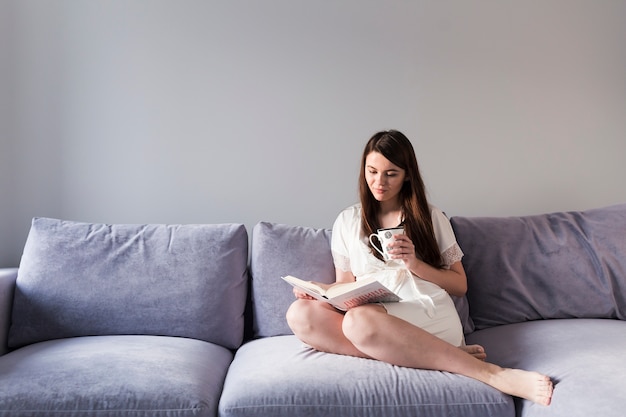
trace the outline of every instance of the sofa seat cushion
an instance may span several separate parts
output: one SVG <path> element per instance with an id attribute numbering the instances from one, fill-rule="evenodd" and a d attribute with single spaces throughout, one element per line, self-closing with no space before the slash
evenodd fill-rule
<path id="1" fill-rule="evenodd" d="M 14 417 L 29 416 L 110 416 L 215 416 L 224 378 L 233 355 L 231 351 L 211 343 L 192 339 L 156 336 L 95 336 L 53 340 L 30 345 L 0 357 L 0 386 L 2 390 L 0 397 L 0 414 Z"/>
<path id="2" fill-rule="evenodd" d="M 221 417 L 235 417 L 252 416 L 256 417 L 339 416 L 378 416 L 385 417 L 422 415 L 431 417 L 440 416 L 476 417 L 495 416 L 514 416 L 514 407 L 512 398 L 475 380 L 461 376 L 443 372 L 418 370 L 394 366 L 378 361 L 318 352 L 302 344 L 295 336 L 287 335 L 254 340 L 243 345 L 237 352 L 226 379 L 219 409 Z"/>
<path id="3" fill-rule="evenodd" d="M 505 367 L 512 367 L 538 371 L 552 377 L 555 385 L 552 403 L 549 407 L 538 406 L 527 401 L 515 400 L 519 417 L 549 416 L 554 417 L 587 417 L 591 416 L 614 417 L 623 417 L 626 396 L 626 322 L 608 319 L 563 319 L 561 320 L 546 320 L 499 326 L 475 332 L 468 337 L 468 342 L 481 344 L 485 347 L 489 361 Z"/>

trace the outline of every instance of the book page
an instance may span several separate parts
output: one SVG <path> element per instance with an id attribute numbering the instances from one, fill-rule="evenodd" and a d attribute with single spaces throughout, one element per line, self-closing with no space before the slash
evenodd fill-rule
<path id="1" fill-rule="evenodd" d="M 312 292 L 315 294 L 309 294 L 315 296 L 324 296 L 325 292 L 324 289 L 313 283 L 309 281 L 305 281 L 296 277 L 292 276 L 283 276 L 282 279 L 289 283 L 293 286 L 297 287 L 304 291 L 308 293 Z"/>
<path id="2" fill-rule="evenodd" d="M 322 288 L 311 282 L 302 280 L 292 276 L 280 277 L 293 286 L 298 288 L 315 298 L 319 300 L 327 302 L 336 308 L 345 311 L 349 309 L 363 304 L 381 302 L 394 302 L 401 301 L 399 297 L 375 279 L 371 278 L 348 283 L 339 283 L 332 286 L 325 292 Z"/>
<path id="3" fill-rule="evenodd" d="M 341 295 L 355 290 L 369 285 L 374 282 L 378 282 L 373 278 L 369 278 L 361 280 L 352 282 L 344 283 L 336 283 L 326 291 L 326 295 L 330 298 L 333 298 Z"/>

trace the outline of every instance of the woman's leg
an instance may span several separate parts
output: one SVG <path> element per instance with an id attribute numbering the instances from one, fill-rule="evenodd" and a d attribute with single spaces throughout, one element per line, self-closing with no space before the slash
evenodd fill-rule
<path id="1" fill-rule="evenodd" d="M 548 377 L 535 372 L 504 368 L 477 359 L 463 350 L 456 347 L 405 321 L 388 314 L 381 305 L 367 305 L 349 310 L 342 320 L 342 335 L 360 352 L 369 357 L 400 366 L 423 369 L 446 371 L 471 377 L 494 387 L 505 393 L 527 399 L 547 406 L 551 400 L 553 385 Z"/>
<path id="2" fill-rule="evenodd" d="M 291 305 L 286 314 L 287 322 L 294 333 L 300 340 L 319 351 L 366 358 L 371 358 L 357 349 L 345 336 L 342 329 L 342 322 L 344 318 L 344 314 L 325 303 L 313 300 L 298 299 Z"/>
<path id="3" fill-rule="evenodd" d="M 366 358 L 372 358 L 357 349 L 354 345 L 343 333 L 343 325 L 344 313 L 337 310 L 328 304 L 313 300 L 297 299 L 290 307 L 286 316 L 288 324 L 294 333 L 300 340 L 319 351 Z M 483 347 L 479 345 L 465 345 L 458 348 L 478 359 L 485 360 L 486 354 Z"/>

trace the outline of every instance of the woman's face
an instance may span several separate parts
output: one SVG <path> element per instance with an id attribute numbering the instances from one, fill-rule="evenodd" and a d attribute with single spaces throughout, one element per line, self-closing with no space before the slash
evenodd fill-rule
<path id="1" fill-rule="evenodd" d="M 405 170 L 392 163 L 380 153 L 376 152 L 372 152 L 366 156 L 365 167 L 365 178 L 370 191 L 376 200 L 380 202 L 387 202 L 396 203 L 400 192 L 404 184 L 406 175 Z"/>

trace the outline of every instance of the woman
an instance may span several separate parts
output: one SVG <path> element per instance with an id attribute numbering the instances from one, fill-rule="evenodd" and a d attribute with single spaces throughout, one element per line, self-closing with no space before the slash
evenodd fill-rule
<path id="1" fill-rule="evenodd" d="M 361 203 L 346 209 L 338 217 L 334 224 L 331 244 L 336 271 L 336 284 L 374 276 L 398 295 L 403 301 L 395 303 L 368 304 L 342 312 L 325 303 L 319 302 L 294 288 L 296 299 L 287 312 L 287 320 L 295 335 L 310 346 L 320 351 L 380 360 L 399 366 L 445 371 L 464 375 L 486 383 L 506 393 L 546 405 L 550 404 L 553 388 L 550 378 L 535 372 L 503 368 L 485 361 L 486 356 L 482 347 L 477 345 L 465 346 L 462 327 L 450 295 L 463 296 L 467 289 L 467 280 L 461 261 L 463 254 L 456 241 L 450 223 L 442 212 L 429 204 L 412 145 L 401 132 L 391 130 L 377 133 L 369 140 L 363 152 L 359 185 Z M 385 262 L 378 252 L 372 249 L 368 236 L 381 228 L 391 228 L 402 224 L 406 232 L 395 237 L 388 249 L 391 259 Z"/>

